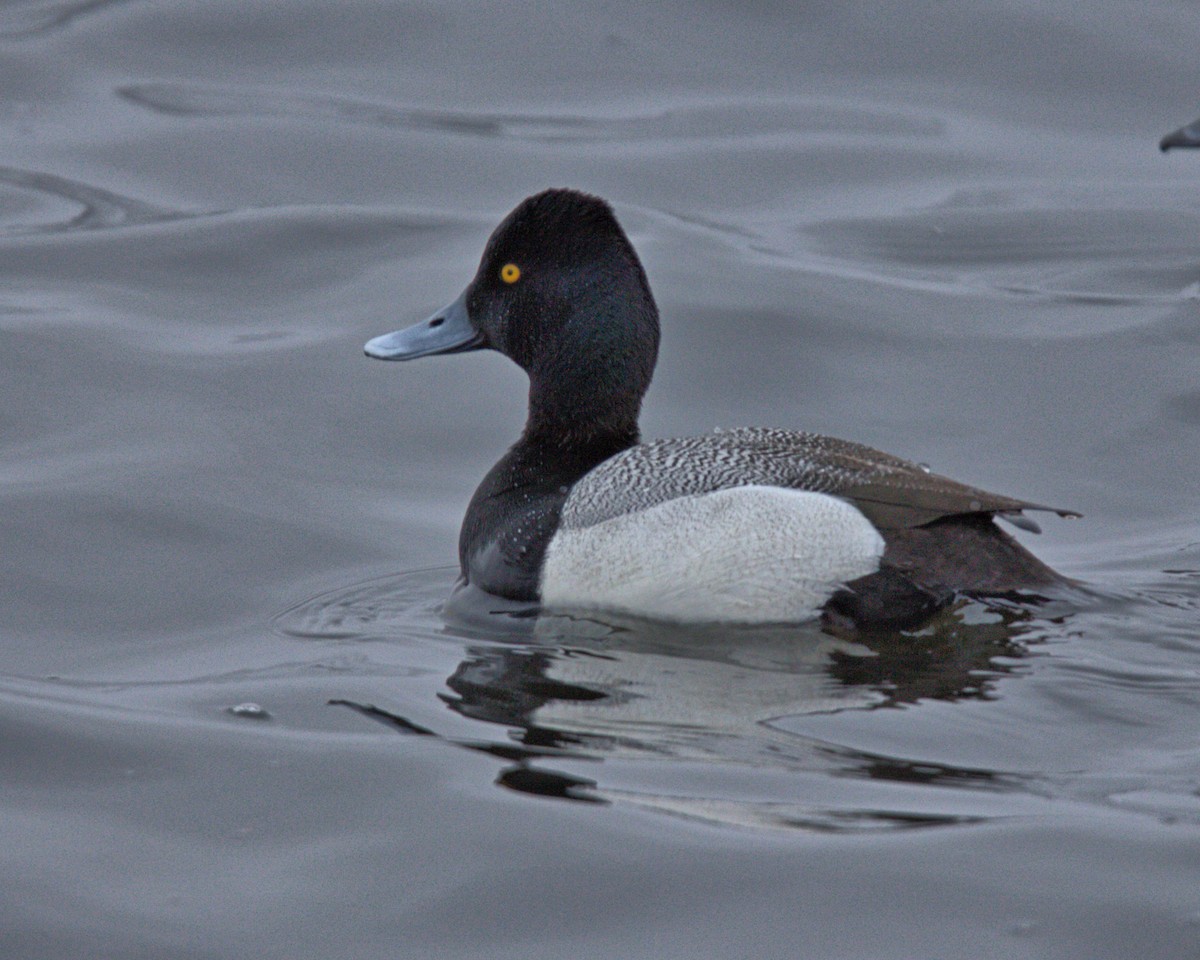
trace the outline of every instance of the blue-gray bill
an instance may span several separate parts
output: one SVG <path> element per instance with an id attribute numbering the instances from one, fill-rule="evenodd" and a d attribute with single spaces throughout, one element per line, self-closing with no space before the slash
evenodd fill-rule
<path id="1" fill-rule="evenodd" d="M 364 349 L 367 356 L 385 360 L 408 360 L 432 355 L 462 352 L 483 348 L 484 344 L 483 336 L 471 323 L 466 304 L 466 291 L 454 301 L 422 322 L 402 330 L 376 337 L 367 342 Z"/>

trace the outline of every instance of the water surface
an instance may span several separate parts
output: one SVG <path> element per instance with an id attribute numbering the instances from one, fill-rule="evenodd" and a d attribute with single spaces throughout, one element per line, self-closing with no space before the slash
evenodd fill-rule
<path id="1" fill-rule="evenodd" d="M 904 5 L 881 11 L 764 4 L 508 6 L 494 12 L 463 3 L 110 2 L 13 2 L 0 11 L 0 272 L 0 810 L 0 945 L 9 957 L 1068 957 L 1193 957 L 1200 928 L 1200 497 L 1195 479 L 1200 438 L 1200 156 L 1157 151 L 1158 137 L 1197 114 L 1195 13 L 1166 3 L 1141 8 L 1135 25 L 1113 4 Z M 963 603 L 909 636 L 841 637 L 811 625 L 755 630 L 678 629 L 610 618 L 520 616 L 466 603 L 447 611 L 458 524 L 472 489 L 522 426 L 525 381 L 503 357 L 477 354 L 399 366 L 365 361 L 360 344 L 448 302 L 469 279 L 493 224 L 524 195 L 557 184 L 609 197 L 643 257 L 663 316 L 662 360 L 643 415 L 648 437 L 752 424 L 817 430 L 876 445 L 972 483 L 1085 513 L 1023 541 L 1084 585 L 1040 606 Z"/>

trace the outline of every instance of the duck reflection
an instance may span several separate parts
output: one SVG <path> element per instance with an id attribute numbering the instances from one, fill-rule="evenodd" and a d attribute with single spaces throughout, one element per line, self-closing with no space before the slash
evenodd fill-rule
<path id="1" fill-rule="evenodd" d="M 867 754 L 789 733 L 779 722 L 801 715 L 889 707 L 929 699 L 990 698 L 997 678 L 1018 668 L 1039 622 L 1030 606 L 963 602 L 914 633 L 841 636 L 822 624 L 746 628 L 678 626 L 612 617 L 538 615 L 527 609 L 483 610 L 459 598 L 445 610 L 449 633 L 470 638 L 465 656 L 445 682 L 440 698 L 455 714 L 505 729 L 507 741 L 454 740 L 460 746 L 506 761 L 496 783 L 510 789 L 539 796 L 598 803 L 613 795 L 593 780 L 555 768 L 555 760 L 574 769 L 580 760 L 659 758 L 732 763 L 783 770 L 818 771 L 901 782 L 984 786 L 1000 775 L 990 771 L 956 768 Z M 378 707 L 339 701 L 406 734 L 439 735 Z M 904 814 L 903 827 L 949 822 Z"/>

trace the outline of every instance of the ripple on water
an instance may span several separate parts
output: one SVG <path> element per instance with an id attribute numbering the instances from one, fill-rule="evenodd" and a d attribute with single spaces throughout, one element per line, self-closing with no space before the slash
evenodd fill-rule
<path id="1" fill-rule="evenodd" d="M 440 610 L 447 586 L 453 579 L 453 567 L 438 567 L 380 577 L 314 596 L 291 607 L 276 616 L 272 621 L 274 629 L 284 635 L 301 639 L 326 640 L 369 639 L 385 637 L 400 638 L 411 632 L 435 633 L 440 631 Z"/>
<path id="2" fill-rule="evenodd" d="M 496 112 L 425 109 L 328 95 L 285 93 L 275 89 L 233 88 L 194 83 L 162 82 L 125 85 L 117 93 L 137 106 L 172 116 L 272 116 L 434 132 L 458 136 L 508 139 L 543 144 L 617 142 L 627 151 L 636 149 L 638 144 L 719 140 L 737 143 L 743 149 L 761 140 L 834 137 L 936 137 L 942 130 L 941 120 L 917 113 L 868 109 L 860 104 L 829 99 L 713 99 L 653 107 L 591 113 Z"/>
<path id="3" fill-rule="evenodd" d="M 1086 320 L 1088 334 L 1146 324 L 1146 306 L 1172 306 L 1194 299 L 1200 271 L 1195 259 L 1195 238 L 1200 231 L 1200 214 L 1181 206 L 1176 196 L 1156 198 L 1142 208 L 1096 206 L 1097 200 L 1072 197 L 987 199 L 982 203 L 968 196 L 892 217 L 826 221 L 807 231 L 836 257 L 847 257 L 859 265 L 877 263 L 883 278 L 961 292 L 982 291 L 997 297 L 1033 298 L 1051 303 L 1130 308 L 1088 312 Z M 1009 335 L 1071 333 L 1083 331 L 1046 329 L 1053 312 L 1030 312 L 1030 330 L 1010 324 Z M 1060 322 L 1075 323 L 1080 319 L 1064 310 Z"/>
<path id="4" fill-rule="evenodd" d="M 89 185 L 45 172 L 30 171 L 0 166 L 0 231 L 11 234 L 48 233 L 71 230 L 91 230 L 156 222 L 178 218 L 180 213 Z"/>
<path id="5" fill-rule="evenodd" d="M 123 0 L 46 0 L 48 1 L 5 5 L 0 13 L 0 38 L 15 39 L 27 39 L 67 27 L 79 18 L 97 13 L 127 1 Z"/>

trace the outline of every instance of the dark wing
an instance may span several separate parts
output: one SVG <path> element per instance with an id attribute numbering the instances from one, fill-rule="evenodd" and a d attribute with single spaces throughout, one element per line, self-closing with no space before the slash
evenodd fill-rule
<path id="1" fill-rule="evenodd" d="M 851 501 L 881 530 L 922 526 L 948 516 L 971 514 L 1000 514 L 1026 529 L 1038 530 L 1031 520 L 1022 522 L 1019 516 L 1022 510 L 1050 511 L 1064 517 L 1079 517 L 1077 513 L 990 492 L 932 472 L 926 468 L 865 446 L 844 441 L 833 441 L 839 449 L 827 451 L 827 456 L 844 466 L 840 472 L 841 482 L 824 492 L 842 496 Z"/>
<path id="2" fill-rule="evenodd" d="M 852 501 L 880 530 L 920 527 L 945 517 L 970 514 L 1001 515 L 1020 526 L 1037 530 L 1036 524 L 1019 516 L 1022 510 L 1050 511 L 1065 517 L 1079 517 L 1078 513 L 997 494 L 936 474 L 927 467 L 858 443 L 808 433 L 750 429 L 715 436 L 735 436 L 759 459 L 780 466 L 781 485 L 831 494 Z"/>

